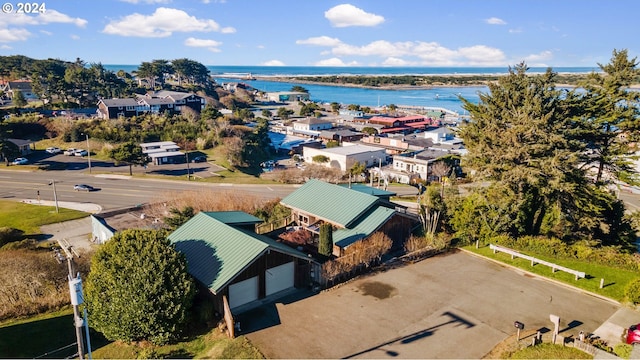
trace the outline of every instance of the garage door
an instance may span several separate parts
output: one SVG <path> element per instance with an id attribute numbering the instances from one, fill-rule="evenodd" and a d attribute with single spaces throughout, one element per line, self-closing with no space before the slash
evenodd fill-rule
<path id="1" fill-rule="evenodd" d="M 233 284 L 229 286 L 229 305 L 231 309 L 243 305 L 247 303 L 258 299 L 258 277 L 254 277 L 249 279 Z"/>
<path id="2" fill-rule="evenodd" d="M 290 262 L 273 268 L 268 269 L 266 272 L 266 294 L 267 296 L 280 291 L 290 288 L 294 286 L 294 262 Z"/>

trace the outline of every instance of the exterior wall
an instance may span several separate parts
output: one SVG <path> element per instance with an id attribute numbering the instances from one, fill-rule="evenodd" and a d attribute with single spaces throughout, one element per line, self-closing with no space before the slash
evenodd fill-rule
<path id="1" fill-rule="evenodd" d="M 395 171 L 399 171 L 407 173 L 414 173 L 418 175 L 421 179 L 426 180 L 428 176 L 430 165 L 435 160 L 425 160 L 413 158 L 412 157 L 394 156 L 393 159 L 393 168 Z"/>
<path id="2" fill-rule="evenodd" d="M 376 166 L 379 164 L 379 159 L 382 159 L 382 164 L 386 164 L 386 153 L 384 149 L 350 154 L 337 154 L 330 151 L 325 151 L 328 149 L 313 149 L 304 147 L 303 156 L 306 163 L 313 163 L 313 157 L 319 155 L 323 155 L 329 158 L 330 161 L 321 165 L 328 167 L 338 168 L 344 171 L 346 171 L 353 166 L 356 162 L 365 163 L 367 167 Z"/>
<path id="3" fill-rule="evenodd" d="M 345 172 L 349 166 L 347 156 L 326 152 L 325 149 L 320 149 L 307 147 L 303 147 L 303 157 L 305 161 L 310 164 L 316 164 L 328 167 L 338 168 Z M 312 158 L 318 155 L 323 155 L 329 158 L 329 161 L 325 163 L 314 163 Z"/>

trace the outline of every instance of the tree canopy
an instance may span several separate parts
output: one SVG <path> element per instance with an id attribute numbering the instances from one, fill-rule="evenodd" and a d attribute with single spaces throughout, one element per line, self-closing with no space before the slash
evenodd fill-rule
<path id="1" fill-rule="evenodd" d="M 85 301 L 92 326 L 110 340 L 133 341 L 148 340 L 156 344 L 162 344 L 177 338 L 186 320 L 195 292 L 195 285 L 187 270 L 187 263 L 183 255 L 176 251 L 162 231 L 150 230 L 125 230 L 117 233 L 103 246 L 97 250 L 92 259 L 90 272 L 85 283 Z"/>
<path id="2" fill-rule="evenodd" d="M 480 93 L 480 102 L 475 104 L 463 99 L 464 107 L 471 114 L 471 119 L 460 131 L 469 153 L 463 158 L 463 165 L 471 170 L 478 181 L 485 181 L 490 184 L 488 188 L 476 188 L 474 196 L 469 197 L 459 211 L 475 211 L 492 220 L 484 222 L 491 225 L 493 233 L 502 233 L 517 237 L 525 235 L 548 235 L 567 240 L 596 239 L 609 244 L 630 244 L 629 227 L 625 225 L 620 212 L 616 210 L 620 204 L 611 194 L 591 181 L 581 163 L 584 140 L 581 136 L 582 124 L 576 120 L 584 117 L 585 109 L 572 93 L 567 93 L 555 88 L 555 73 L 550 69 L 542 75 L 528 75 L 526 64 L 522 63 L 509 70 L 508 74 L 489 86 L 489 93 Z M 474 217 L 467 217 L 475 222 Z"/>
<path id="3" fill-rule="evenodd" d="M 121 162 L 128 164 L 130 171 L 130 175 L 132 175 L 132 165 L 144 166 L 151 161 L 148 155 L 144 154 L 142 149 L 139 145 L 134 142 L 128 142 L 123 144 L 118 147 L 111 150 L 109 154 L 110 159 L 115 159 L 116 163 Z"/>

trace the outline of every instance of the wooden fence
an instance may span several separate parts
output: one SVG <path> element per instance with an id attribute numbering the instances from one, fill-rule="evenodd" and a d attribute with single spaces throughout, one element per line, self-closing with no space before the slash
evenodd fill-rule
<path id="1" fill-rule="evenodd" d="M 553 263 L 538 259 L 528 255 L 522 254 L 514 250 L 508 248 L 490 244 L 490 249 L 492 249 L 494 254 L 500 252 L 510 254 L 512 259 L 515 257 L 522 258 L 531 261 L 531 266 L 538 264 L 542 264 L 551 267 L 553 273 L 557 270 L 563 271 L 575 275 L 575 279 L 577 280 L 580 278 L 585 278 L 586 276 L 585 272 L 583 272 L 567 268 Z"/>

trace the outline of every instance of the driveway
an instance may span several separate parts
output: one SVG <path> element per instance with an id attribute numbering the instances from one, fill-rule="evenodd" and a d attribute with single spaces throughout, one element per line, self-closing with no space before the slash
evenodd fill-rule
<path id="1" fill-rule="evenodd" d="M 410 265 L 363 277 L 328 291 L 304 298 L 305 293 L 299 293 L 302 299 L 286 298 L 280 303 L 264 306 L 238 316 L 243 334 L 269 358 L 481 358 L 497 344 L 515 333 L 514 321 L 525 323 L 525 330 L 540 329 L 544 332 L 554 328 L 549 320 L 550 313 L 561 317 L 561 334 L 567 336 L 580 332 L 591 333 L 610 318 L 621 306 L 566 287 L 546 281 L 463 252 L 458 252 L 432 258 Z"/>

